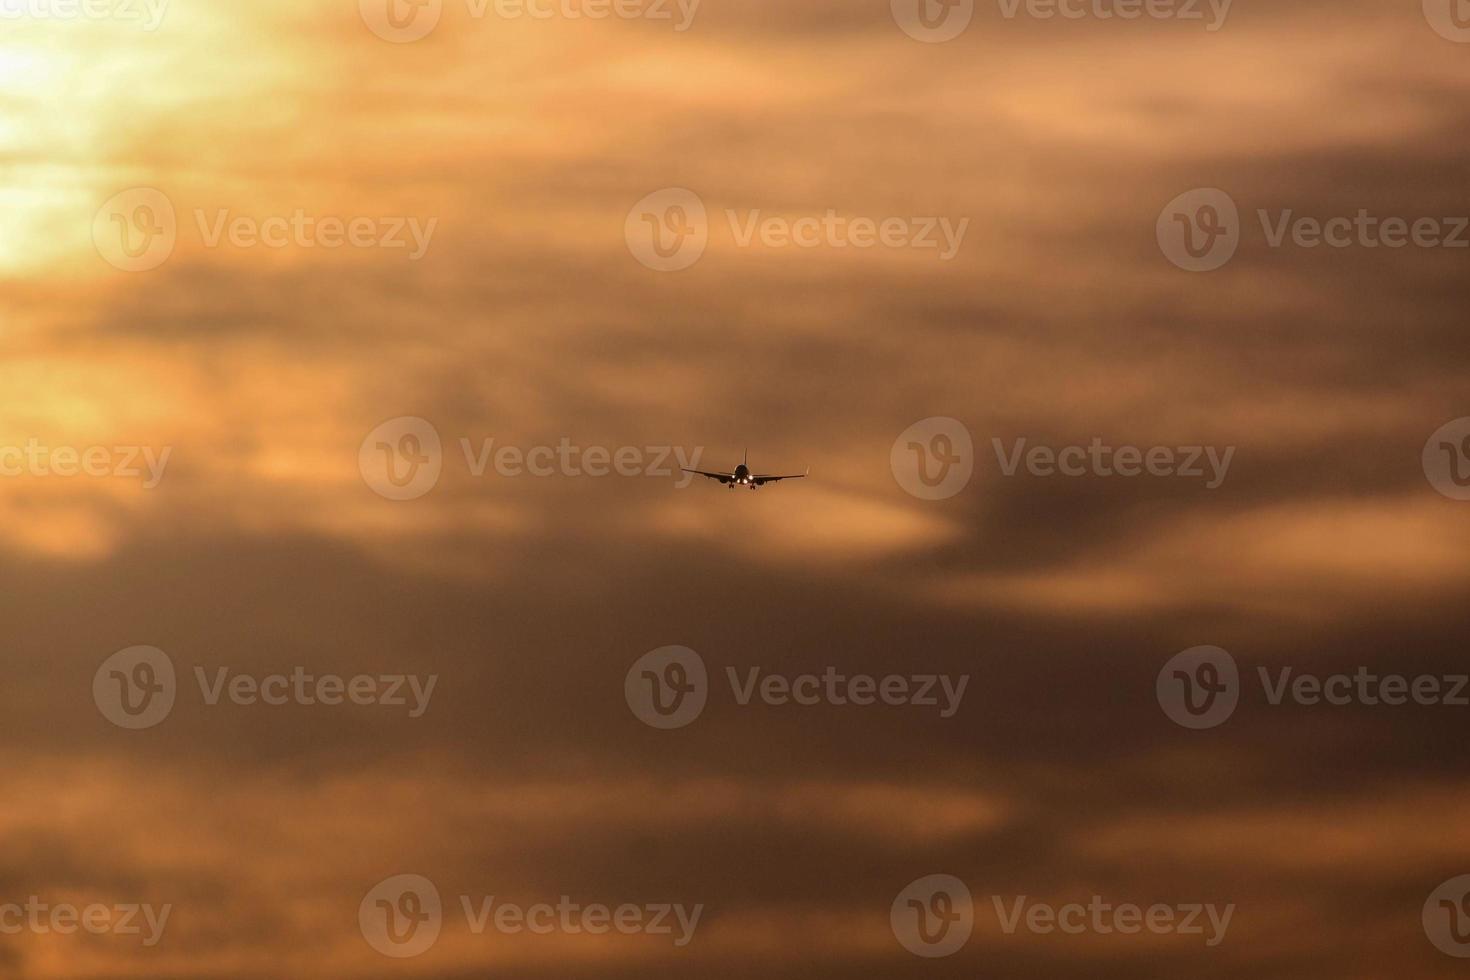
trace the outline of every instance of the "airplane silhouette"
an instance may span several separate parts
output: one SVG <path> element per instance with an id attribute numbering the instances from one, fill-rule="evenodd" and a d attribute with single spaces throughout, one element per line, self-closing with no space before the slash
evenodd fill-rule
<path id="1" fill-rule="evenodd" d="M 716 480 L 731 489 L 741 485 L 753 490 L 768 484 L 788 479 L 801 479 L 809 475 L 810 469 L 806 473 L 798 475 L 775 475 L 753 474 L 748 466 L 748 449 L 743 462 L 732 472 L 710 472 L 681 468 L 685 472 L 692 473 Z"/>

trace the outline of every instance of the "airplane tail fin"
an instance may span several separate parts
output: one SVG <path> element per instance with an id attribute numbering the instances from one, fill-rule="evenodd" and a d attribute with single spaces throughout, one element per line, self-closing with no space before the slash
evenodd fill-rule
<path id="1" fill-rule="evenodd" d="M 744 449 L 743 461 L 743 465 L 748 466 L 748 447 Z"/>

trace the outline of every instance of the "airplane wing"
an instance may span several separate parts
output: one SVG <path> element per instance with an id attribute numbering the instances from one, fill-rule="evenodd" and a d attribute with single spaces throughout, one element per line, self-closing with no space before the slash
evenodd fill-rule
<path id="1" fill-rule="evenodd" d="M 733 474 L 700 471 L 685 468 L 681 468 L 683 472 L 692 473 L 698 475 L 717 480 L 723 484 L 729 484 L 735 479 Z"/>
<path id="2" fill-rule="evenodd" d="M 751 481 L 757 486 L 761 486 L 767 483 L 777 482 L 788 479 L 800 479 L 809 476 L 809 469 L 806 474 L 794 475 L 756 475 L 751 477 Z"/>

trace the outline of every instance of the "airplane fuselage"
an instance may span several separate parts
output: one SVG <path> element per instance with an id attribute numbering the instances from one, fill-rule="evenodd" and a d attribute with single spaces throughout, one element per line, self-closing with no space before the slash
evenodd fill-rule
<path id="1" fill-rule="evenodd" d="M 748 457 L 731 471 L 706 471 L 684 468 L 685 472 L 693 473 L 713 480 L 717 480 L 729 489 L 740 487 L 752 490 L 758 489 L 767 484 L 792 479 L 803 479 L 808 474 L 790 475 L 775 475 L 757 474 L 748 466 Z"/>

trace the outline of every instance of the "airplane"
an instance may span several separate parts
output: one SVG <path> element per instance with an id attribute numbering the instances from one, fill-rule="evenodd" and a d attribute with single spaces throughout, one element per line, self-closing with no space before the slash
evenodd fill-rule
<path id="1" fill-rule="evenodd" d="M 759 488 L 766 484 L 788 479 L 801 479 L 809 475 L 810 467 L 805 474 L 795 475 L 773 475 L 753 474 L 748 467 L 748 449 L 743 462 L 731 473 L 699 471 L 680 467 L 684 472 L 691 473 L 717 480 L 722 484 L 733 490 L 738 486 L 744 486 L 752 490 Z"/>

